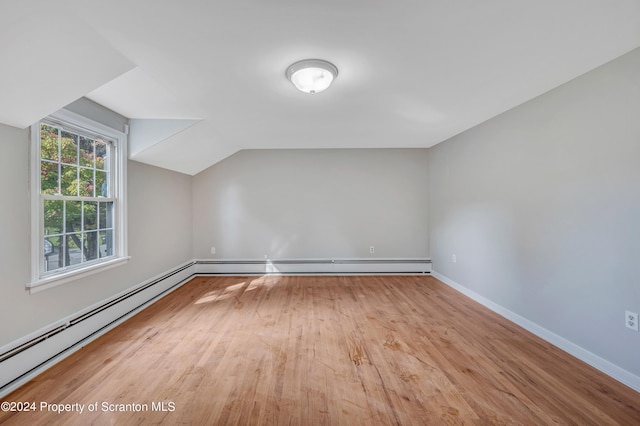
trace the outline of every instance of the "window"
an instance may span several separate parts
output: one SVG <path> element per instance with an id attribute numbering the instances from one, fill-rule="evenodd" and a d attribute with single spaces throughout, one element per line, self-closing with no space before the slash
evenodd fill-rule
<path id="1" fill-rule="evenodd" d="M 124 184 L 126 153 L 126 135 L 66 110 L 62 110 L 32 126 L 32 281 L 28 287 L 49 287 L 112 266 L 126 260 L 125 209 Z"/>

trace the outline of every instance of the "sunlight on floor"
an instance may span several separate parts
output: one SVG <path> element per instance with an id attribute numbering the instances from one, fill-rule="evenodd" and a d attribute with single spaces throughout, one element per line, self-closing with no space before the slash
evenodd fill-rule
<path id="1" fill-rule="evenodd" d="M 281 277 L 277 276 L 261 276 L 261 277 L 254 279 L 250 282 L 248 287 L 246 291 L 253 291 L 259 287 L 263 287 L 270 288 L 276 285 L 280 281 Z"/>
<path id="2" fill-rule="evenodd" d="M 226 287 L 222 289 L 218 289 L 207 293 L 195 302 L 196 305 L 215 302 L 225 300 L 233 297 L 233 293 L 241 289 L 247 283 L 243 281 L 239 283 Z"/>
<path id="3" fill-rule="evenodd" d="M 265 288 L 269 289 L 275 286 L 280 281 L 281 277 L 279 276 L 262 276 L 252 279 L 251 281 L 245 280 L 226 287 L 207 292 L 193 303 L 196 305 L 206 304 L 221 301 L 240 296 L 242 288 L 246 287 L 244 292 L 250 292 L 260 288 Z"/>

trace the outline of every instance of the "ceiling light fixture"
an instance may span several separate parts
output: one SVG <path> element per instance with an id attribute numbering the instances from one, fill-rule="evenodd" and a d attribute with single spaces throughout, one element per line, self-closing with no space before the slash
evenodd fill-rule
<path id="1" fill-rule="evenodd" d="M 327 61 L 316 59 L 309 59 L 296 62 L 288 67 L 286 71 L 286 76 L 295 86 L 299 90 L 306 93 L 313 94 L 321 92 L 328 88 L 332 82 L 338 75 L 338 71 L 337 67 Z"/>

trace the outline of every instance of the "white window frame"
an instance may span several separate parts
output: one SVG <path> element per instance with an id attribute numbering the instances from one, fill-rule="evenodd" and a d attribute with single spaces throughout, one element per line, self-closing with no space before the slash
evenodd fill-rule
<path id="1" fill-rule="evenodd" d="M 50 120 L 60 124 L 64 129 L 65 125 L 86 131 L 88 134 L 99 135 L 113 142 L 112 150 L 115 157 L 114 166 L 115 170 L 111 171 L 111 197 L 115 199 L 114 213 L 114 255 L 102 260 L 93 261 L 88 265 L 76 265 L 49 272 L 44 271 L 44 198 L 41 193 L 40 138 L 41 121 L 31 126 L 30 177 L 31 207 L 31 280 L 27 285 L 28 290 L 33 293 L 69 282 L 124 264 L 129 260 L 127 238 L 126 189 L 127 134 L 62 108 L 42 121 Z"/>

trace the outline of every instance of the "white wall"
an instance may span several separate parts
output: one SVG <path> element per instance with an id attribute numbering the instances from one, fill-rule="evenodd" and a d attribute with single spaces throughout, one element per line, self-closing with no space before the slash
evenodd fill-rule
<path id="1" fill-rule="evenodd" d="M 3 198 L 0 209 L 0 347 L 43 327 L 192 259 L 191 218 L 191 177 L 131 161 L 128 163 L 129 241 L 129 253 L 133 259 L 125 265 L 31 295 L 27 291 L 25 286 L 30 278 L 29 241 L 29 131 L 0 124 L 0 192 Z M 84 100 L 70 107 L 76 112 L 84 112 L 93 119 L 115 127 L 120 122 L 113 113 L 96 108 L 95 104 L 87 109 L 88 101 Z"/>
<path id="2" fill-rule="evenodd" d="M 194 217 L 194 254 L 195 258 L 262 259 L 266 253 L 271 258 L 428 258 L 427 203 L 427 149 L 328 149 L 324 150 L 247 150 L 239 152 L 195 176 L 193 183 Z M 370 245 L 375 245 L 375 254 L 368 253 Z M 211 255 L 211 247 L 216 247 L 216 256 Z"/>
<path id="3" fill-rule="evenodd" d="M 624 328 L 624 310 L 640 311 L 640 48 L 635 51 L 429 150 L 429 207 L 430 248 L 435 270 L 463 286 L 636 375 L 640 375 L 640 334 Z M 452 262 L 452 254 L 457 254 L 457 263 Z"/>

